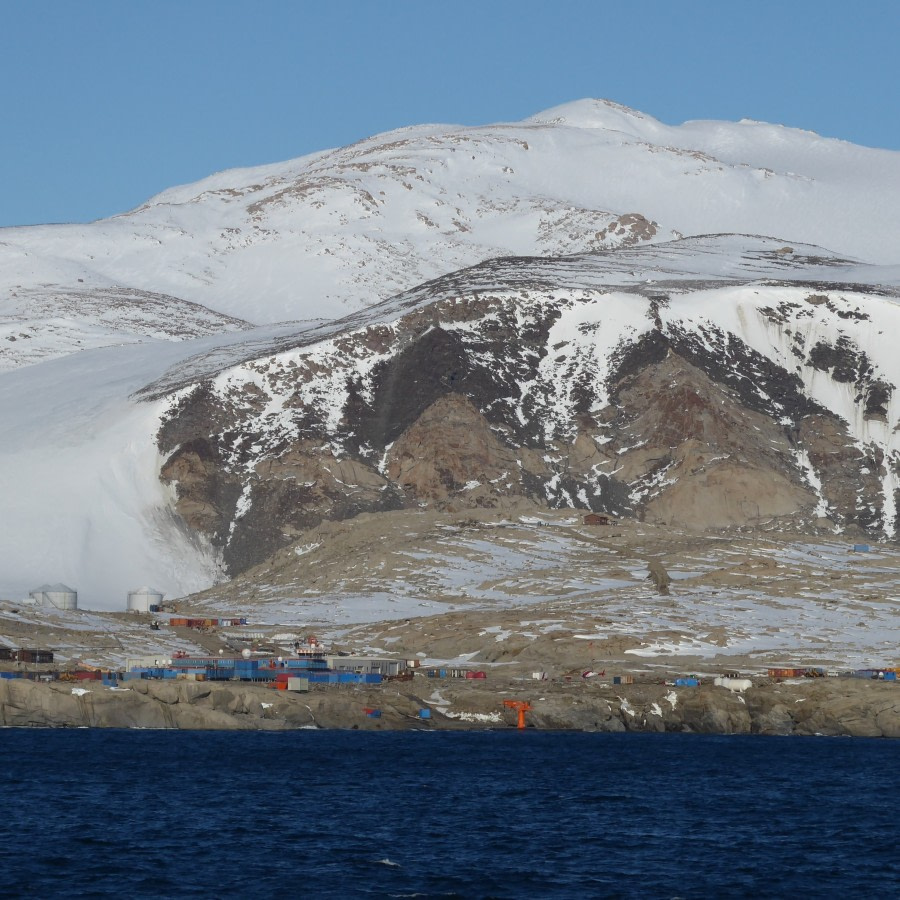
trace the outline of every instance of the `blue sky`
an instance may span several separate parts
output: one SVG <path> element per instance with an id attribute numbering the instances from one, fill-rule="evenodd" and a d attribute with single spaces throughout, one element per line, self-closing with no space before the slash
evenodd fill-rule
<path id="1" fill-rule="evenodd" d="M 0 130 L 0 225 L 90 220 L 130 209 L 158 191 L 226 168 L 280 161 L 401 126 L 425 122 L 473 124 L 515 120 L 560 103 L 589 96 L 610 98 L 673 124 L 689 119 L 755 119 L 786 124 L 871 146 L 900 149 L 900 52 L 900 3 L 865 0 L 851 5 L 804 1 L 620 2 L 569 0 L 254 0 L 0 0 Z"/>

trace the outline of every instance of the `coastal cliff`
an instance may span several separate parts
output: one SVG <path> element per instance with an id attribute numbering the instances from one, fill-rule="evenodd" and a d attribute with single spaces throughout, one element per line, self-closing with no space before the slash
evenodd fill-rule
<path id="1" fill-rule="evenodd" d="M 851 680 L 761 684 L 739 695 L 720 687 L 678 688 L 655 684 L 609 686 L 555 683 L 504 685 L 504 690 L 471 684 L 428 681 L 427 686 L 417 680 L 374 688 L 352 687 L 315 690 L 304 694 L 291 694 L 255 685 L 136 681 L 115 689 L 98 685 L 84 688 L 19 680 L 0 680 L 0 724 L 7 727 L 100 728 L 151 728 L 193 730 L 288 730 L 307 727 L 392 730 L 413 728 L 446 729 L 503 728 L 514 725 L 514 713 L 503 708 L 503 699 L 512 696 L 529 701 L 528 726 L 543 730 L 674 732 L 737 734 L 900 737 L 900 692 L 895 684 Z M 366 715 L 366 708 L 381 711 L 377 718 Z M 430 719 L 419 718 L 422 708 L 430 711 Z"/>

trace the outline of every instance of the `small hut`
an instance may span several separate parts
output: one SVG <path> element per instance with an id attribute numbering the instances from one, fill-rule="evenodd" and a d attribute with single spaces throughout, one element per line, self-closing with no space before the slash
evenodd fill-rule
<path id="1" fill-rule="evenodd" d="M 589 513 L 583 517 L 583 525 L 599 525 L 606 526 L 610 524 L 610 520 L 608 516 L 596 513 Z"/>

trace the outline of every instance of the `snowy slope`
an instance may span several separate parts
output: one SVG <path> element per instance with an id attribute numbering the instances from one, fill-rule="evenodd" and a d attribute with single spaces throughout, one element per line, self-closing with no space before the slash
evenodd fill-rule
<path id="1" fill-rule="evenodd" d="M 201 349 L 227 354 L 229 345 L 246 340 L 247 332 L 232 333 L 177 343 L 158 339 L 82 352 L 3 374 L 0 378 L 0 492 L 3 514 L 0 518 L 0 599 L 20 599 L 40 583 L 63 581 L 79 590 L 79 604 L 86 608 L 124 609 L 126 593 L 142 583 L 152 583 L 172 597 L 210 585 L 217 575 L 216 555 L 205 541 L 188 533 L 172 514 L 172 493 L 158 481 L 160 461 L 155 436 L 164 403 L 138 403 L 129 395 L 185 356 Z M 280 334 L 278 328 L 249 333 L 268 342 Z"/>
<path id="2" fill-rule="evenodd" d="M 782 240 L 743 234 L 714 234 L 668 242 L 550 258 L 500 258 L 441 277 L 339 319 L 317 322 L 311 320 L 269 345 L 248 339 L 245 352 L 239 343 L 227 355 L 199 352 L 169 369 L 161 379 L 148 385 L 143 392 L 146 397 L 173 391 L 187 383 L 214 376 L 243 359 L 251 361 L 283 349 L 314 344 L 380 324 L 392 323 L 411 310 L 462 296 L 494 295 L 522 291 L 557 292 L 561 290 L 600 293 L 619 288 L 629 293 L 663 293 L 671 288 L 680 292 L 708 285 L 723 286 L 784 279 L 806 283 L 851 283 L 865 288 L 900 290 L 900 266 L 871 265 L 839 257 L 822 248 L 800 243 L 786 246 Z"/>
<path id="3" fill-rule="evenodd" d="M 2 229 L 0 233 L 0 302 L 13 291 L 84 286 L 91 288 L 119 287 L 169 294 L 254 323 L 317 317 L 336 318 L 442 274 L 497 256 L 565 254 L 700 233 L 743 232 L 817 244 L 844 255 L 879 263 L 897 263 L 896 233 L 900 233 L 900 153 L 867 149 L 794 129 L 757 123 L 691 122 L 674 127 L 607 101 L 584 100 L 551 110 L 518 123 L 482 127 L 416 126 L 280 164 L 220 173 L 197 183 L 165 191 L 129 213 L 91 224 Z"/>
<path id="4" fill-rule="evenodd" d="M 42 288 L 14 290 L 0 306 L 0 372 L 85 350 L 140 342 L 150 339 L 177 341 L 250 328 L 249 323 L 216 313 L 204 307 L 171 296 L 113 287 L 85 289 Z"/>

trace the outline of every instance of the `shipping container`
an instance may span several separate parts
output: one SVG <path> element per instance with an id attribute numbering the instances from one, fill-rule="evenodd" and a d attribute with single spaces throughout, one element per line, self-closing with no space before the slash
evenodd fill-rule
<path id="1" fill-rule="evenodd" d="M 431 709 L 419 709 L 419 719 L 431 719 Z"/>
<path id="2" fill-rule="evenodd" d="M 788 678 L 801 677 L 806 670 L 792 667 L 777 667 L 775 668 L 769 668 L 767 671 L 768 676 L 774 678 Z"/>
<path id="3" fill-rule="evenodd" d="M 12 650 L 10 658 L 19 662 L 37 664 L 45 664 L 52 663 L 54 658 L 52 651 L 33 649 L 20 649 L 16 650 Z"/>
<path id="4" fill-rule="evenodd" d="M 695 687 L 699 686 L 699 680 L 695 678 L 686 677 L 688 678 L 676 678 L 674 682 L 675 686 L 690 687 Z"/>

